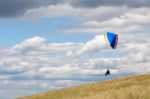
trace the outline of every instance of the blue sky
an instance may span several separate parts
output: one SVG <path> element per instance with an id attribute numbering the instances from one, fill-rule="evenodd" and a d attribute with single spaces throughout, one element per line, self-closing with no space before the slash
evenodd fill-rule
<path id="1" fill-rule="evenodd" d="M 62 32 L 64 27 L 68 28 L 71 27 L 79 25 L 80 22 L 78 21 L 76 21 L 70 18 L 64 17 L 61 17 L 57 18 L 41 18 L 37 20 L 32 20 L 14 19 L 1 19 L 0 21 L 1 25 L 0 28 L 2 35 L 1 33 L 0 40 L 0 47 L 3 48 L 12 46 L 15 44 L 19 43 L 27 38 L 31 38 L 35 36 L 39 36 L 47 38 L 50 42 L 54 42 L 58 43 L 65 42 L 84 42 L 92 38 L 94 36 L 91 34 L 79 34 L 81 33 L 75 34 L 71 34 Z"/>
<path id="2" fill-rule="evenodd" d="M 9 0 L 1 1 L 0 2 L 0 60 L 0 98 L 5 99 L 9 99 L 41 92 L 83 84 L 95 81 L 99 81 L 109 79 L 144 73 L 150 73 L 150 38 L 150 1 L 146 0 L 142 1 L 138 0 L 115 1 L 103 0 L 36 0 L 14 0 L 10 4 Z M 104 33 L 108 31 L 119 34 L 119 42 L 116 50 L 112 50 L 109 45 L 107 45 L 104 39 Z M 112 73 L 107 79 L 104 75 L 108 67 Z M 18 94 L 13 90 L 19 90 Z"/>

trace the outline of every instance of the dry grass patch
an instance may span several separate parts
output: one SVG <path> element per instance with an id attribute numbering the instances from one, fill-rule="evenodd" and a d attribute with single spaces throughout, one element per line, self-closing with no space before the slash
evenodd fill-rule
<path id="1" fill-rule="evenodd" d="M 124 78 L 111 80 L 110 81 L 98 82 L 96 83 L 83 85 L 75 87 L 70 88 L 66 88 L 54 91 L 52 91 L 35 95 L 26 97 L 19 98 L 22 99 L 150 99 L 150 74 L 146 74 L 144 75 L 140 75 L 133 77 Z"/>

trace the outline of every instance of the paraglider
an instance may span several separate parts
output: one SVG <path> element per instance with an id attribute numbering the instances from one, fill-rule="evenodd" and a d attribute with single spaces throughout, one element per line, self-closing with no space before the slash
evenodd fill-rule
<path id="1" fill-rule="evenodd" d="M 110 32 L 106 32 L 106 33 L 103 34 L 105 35 L 97 35 L 94 37 L 95 38 L 87 42 L 76 51 L 69 51 L 71 52 L 67 53 L 67 56 L 74 57 L 82 57 L 86 56 L 88 57 L 92 55 L 93 55 L 93 53 L 97 52 L 103 49 L 106 49 L 108 45 L 108 47 L 115 50 L 117 48 L 118 42 L 118 34 Z M 111 74 L 110 73 L 110 72 L 108 68 L 107 69 L 105 76 L 106 74 L 106 76 Z"/>
<path id="2" fill-rule="evenodd" d="M 118 44 L 118 34 L 110 32 L 108 32 L 104 34 L 105 39 L 107 43 L 112 49 L 116 49 Z M 107 67 L 107 72 L 106 70 L 105 76 L 110 75 L 110 72 L 108 68 Z"/>

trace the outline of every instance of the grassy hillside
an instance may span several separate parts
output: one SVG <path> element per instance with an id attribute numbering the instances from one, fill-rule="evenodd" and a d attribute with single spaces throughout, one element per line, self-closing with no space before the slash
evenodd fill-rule
<path id="1" fill-rule="evenodd" d="M 45 93 L 38 94 L 31 96 L 29 96 L 21 98 L 19 99 L 150 99 L 150 74 L 147 74 L 143 75 L 139 75 L 137 76 L 124 78 L 111 80 L 110 81 L 98 82 L 96 83 L 83 85 L 75 87 L 70 88 L 66 88 L 54 91 L 50 91 Z"/>

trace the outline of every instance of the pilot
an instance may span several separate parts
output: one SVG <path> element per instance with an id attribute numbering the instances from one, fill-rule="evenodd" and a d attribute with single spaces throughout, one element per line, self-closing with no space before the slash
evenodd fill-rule
<path id="1" fill-rule="evenodd" d="M 105 74 L 105 76 L 110 75 L 110 72 L 108 68 Z"/>

